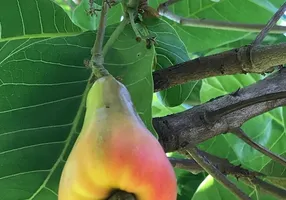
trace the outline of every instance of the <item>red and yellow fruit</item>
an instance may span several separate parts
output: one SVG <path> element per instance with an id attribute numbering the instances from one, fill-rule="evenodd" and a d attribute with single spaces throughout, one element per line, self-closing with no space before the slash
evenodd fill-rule
<path id="1" fill-rule="evenodd" d="M 59 193 L 59 200 L 103 200 L 108 198 L 114 190 L 122 190 L 134 194 L 137 200 L 175 200 L 177 195 L 176 177 L 173 169 L 157 139 L 149 132 L 135 111 L 129 94 L 125 86 L 117 81 L 111 76 L 106 76 L 97 80 L 89 91 L 86 104 L 87 108 L 85 119 L 82 130 L 73 148 L 65 165 L 60 182 Z"/>

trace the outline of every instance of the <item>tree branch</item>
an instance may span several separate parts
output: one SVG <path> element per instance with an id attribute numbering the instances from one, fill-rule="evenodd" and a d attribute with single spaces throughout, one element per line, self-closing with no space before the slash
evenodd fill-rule
<path id="1" fill-rule="evenodd" d="M 255 40 L 252 42 L 251 47 L 256 46 L 261 43 L 266 36 L 271 30 L 275 25 L 277 22 L 279 20 L 286 10 L 286 1 L 271 18 L 266 25 L 257 36 Z"/>
<path id="2" fill-rule="evenodd" d="M 199 58 L 181 63 L 164 69 L 153 72 L 154 86 L 155 92 L 169 88 L 177 85 L 186 83 L 192 80 L 199 80 L 205 78 L 216 76 L 225 75 L 231 75 L 241 73 L 260 73 L 269 72 L 273 70 L 274 66 L 280 65 L 286 63 L 286 43 L 271 45 L 254 47 L 250 52 L 248 48 L 250 46 L 246 46 L 231 50 L 222 53 Z"/>
<path id="3" fill-rule="evenodd" d="M 91 62 L 90 60 L 89 66 L 91 67 L 96 78 L 99 78 L 108 75 L 109 73 L 104 67 L 103 65 L 104 61 L 104 56 L 102 52 L 104 36 L 105 35 L 105 31 L 107 14 L 109 7 L 109 6 L 106 2 L 106 0 L 104 0 L 102 3 L 102 9 L 100 19 L 100 21 L 97 33 L 95 42 L 93 47 L 91 51 L 92 55 Z"/>
<path id="4" fill-rule="evenodd" d="M 204 170 L 195 160 L 191 159 L 171 158 L 170 156 L 169 160 L 173 167 L 176 168 L 185 170 L 191 172 L 193 174 L 197 174 L 203 172 Z"/>
<path id="5" fill-rule="evenodd" d="M 230 191 L 238 197 L 238 199 L 245 200 L 251 200 L 249 196 L 248 196 L 243 192 L 233 183 L 229 180 L 228 180 L 226 176 L 219 171 L 211 162 L 209 162 L 207 158 L 200 154 L 200 151 L 195 147 L 188 150 L 187 151 L 192 157 L 203 169 L 220 183 L 230 190 Z"/>
<path id="6" fill-rule="evenodd" d="M 200 151 L 202 155 L 203 155 L 222 173 L 226 175 L 231 175 L 237 178 L 243 178 L 241 177 L 248 178 L 252 178 L 257 176 L 261 176 L 264 177 L 265 175 L 259 172 L 252 171 L 242 168 L 240 165 L 238 166 L 232 164 L 226 159 L 221 158 L 207 153 L 202 151 Z M 190 172 L 194 174 L 197 174 L 205 171 L 195 160 L 191 159 L 190 159 L 169 158 L 169 160 L 174 168 L 183 169 Z"/>
<path id="7" fill-rule="evenodd" d="M 175 14 L 169 10 L 168 11 L 168 6 L 177 2 L 179 1 L 177 0 L 170 0 L 166 2 L 159 5 L 158 9 L 157 9 L 160 15 L 165 17 L 183 26 L 199 27 L 204 28 L 209 28 L 216 29 L 233 31 L 254 32 L 260 32 L 265 26 L 266 25 L 260 24 L 249 24 L 230 22 L 213 20 L 203 19 L 197 19 L 181 17 L 181 16 Z M 286 32 L 286 27 L 282 26 L 274 26 L 269 32 L 274 33 L 281 34 Z"/>
<path id="8" fill-rule="evenodd" d="M 92 54 L 95 58 L 96 55 L 100 55 L 102 56 L 103 41 L 104 39 L 106 23 L 107 17 L 106 17 L 109 7 L 109 5 L 104 1 L 102 3 L 102 9 L 100 19 L 100 21 L 97 33 L 96 38 L 94 45 L 92 49 Z M 103 62 L 99 64 L 102 65 L 103 63 Z"/>
<path id="9" fill-rule="evenodd" d="M 279 163 L 283 166 L 286 167 L 286 162 L 285 158 L 282 157 L 274 153 L 273 153 L 266 148 L 258 144 L 251 140 L 241 128 L 237 128 L 230 131 L 230 132 L 234 134 L 241 139 L 246 143 L 252 147 L 253 148 L 259 151 L 269 157 L 273 160 Z"/>
<path id="10" fill-rule="evenodd" d="M 286 92 L 286 68 L 282 68 L 281 70 L 266 78 L 254 84 L 244 88 L 235 93 L 235 95 L 231 94 L 224 96 L 198 106 L 192 108 L 183 112 L 163 117 L 153 119 L 153 125 L 159 135 L 159 139 L 166 152 L 171 152 L 176 151 L 194 146 L 213 137 L 239 127 L 248 120 L 263 113 L 271 110 L 275 108 L 286 104 L 286 97 L 280 96 L 280 99 L 268 101 L 266 97 L 264 102 L 256 104 L 256 100 L 252 103 L 255 104 L 222 116 L 214 121 L 208 122 L 205 117 L 205 113 L 212 113 L 235 104 L 239 107 L 239 102 L 243 103 L 243 102 L 260 97 L 267 96 L 271 98 L 270 94 L 274 95 L 277 93 Z"/>
<path id="11" fill-rule="evenodd" d="M 231 175 L 236 177 L 236 178 L 241 180 L 251 187 L 254 185 L 261 189 L 262 192 L 267 193 L 268 193 L 279 198 L 286 199 L 286 190 L 283 189 L 275 186 L 260 179 L 256 176 L 264 177 L 265 175 L 259 172 L 253 171 L 248 170 L 243 168 L 240 166 L 236 166 L 232 164 L 226 159 L 221 158 L 202 151 L 199 152 L 204 155 L 220 172 L 227 175 Z M 170 161 L 173 166 L 173 167 L 186 170 L 196 174 L 204 171 L 204 170 L 197 162 L 192 159 L 185 159 L 169 158 Z"/>

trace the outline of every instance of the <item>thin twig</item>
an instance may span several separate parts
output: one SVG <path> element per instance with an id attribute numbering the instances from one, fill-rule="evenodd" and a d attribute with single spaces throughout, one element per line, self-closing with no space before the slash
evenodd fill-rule
<path id="1" fill-rule="evenodd" d="M 238 199 L 245 200 L 250 200 L 252 199 L 248 196 L 242 191 L 233 183 L 227 179 L 225 175 L 224 175 L 203 156 L 200 153 L 196 147 L 192 148 L 187 150 L 187 151 L 198 164 L 208 173 L 219 182 L 235 194 L 238 198 Z"/>
<path id="2" fill-rule="evenodd" d="M 92 49 L 93 53 L 92 51 L 93 56 L 100 55 L 102 55 L 103 41 L 104 41 L 105 29 L 107 17 L 106 18 L 109 7 L 108 5 L 104 0 L 103 3 L 102 10 L 101 12 L 100 21 L 97 33 L 96 38 L 94 45 Z M 99 63 L 102 64 L 104 63 Z"/>
<path id="3" fill-rule="evenodd" d="M 222 174 L 235 176 L 237 178 L 245 177 L 247 178 L 251 178 L 257 176 L 262 176 L 264 177 L 265 175 L 259 172 L 253 171 L 248 170 L 243 168 L 239 165 L 237 166 L 232 164 L 226 159 L 221 158 L 207 153 L 205 152 L 201 152 L 201 154 L 209 160 Z M 171 163 L 174 168 L 183 169 L 188 171 L 194 174 L 197 174 L 205 171 L 195 160 L 191 159 L 173 158 L 169 158 L 170 163 Z"/>
<path id="4" fill-rule="evenodd" d="M 205 157 L 215 165 L 223 174 L 232 175 L 236 177 L 236 178 L 245 177 L 251 178 L 257 176 L 264 177 L 265 175 L 261 173 L 256 171 L 252 171 L 242 168 L 241 165 L 236 166 L 231 163 L 226 159 L 222 158 L 216 156 L 200 150 L 197 151 L 201 152 L 199 153 Z"/>
<path id="5" fill-rule="evenodd" d="M 279 20 L 286 10 L 286 1 L 272 17 L 268 22 L 266 25 L 257 36 L 255 40 L 253 41 L 252 46 L 256 46 L 260 44 L 266 36 L 270 30 L 274 27 L 278 20 Z"/>
<path id="6" fill-rule="evenodd" d="M 240 128 L 235 128 L 237 129 L 233 129 L 229 131 L 234 134 L 245 142 L 252 147 L 257 150 L 271 158 L 273 160 L 279 163 L 285 167 L 286 167 L 286 159 L 270 151 L 266 148 L 255 142 L 248 137 L 244 131 Z"/>
<path id="7" fill-rule="evenodd" d="M 171 163 L 174 168 L 183 169 L 188 171 L 194 174 L 197 174 L 204 171 L 204 169 L 199 165 L 198 164 L 195 160 L 191 159 L 185 159 L 173 158 L 169 158 L 170 163 Z"/>
<path id="8" fill-rule="evenodd" d="M 266 193 L 268 193 L 274 196 L 279 198 L 286 199 L 286 192 L 285 190 L 274 185 L 266 182 L 256 177 L 258 176 L 265 177 L 265 175 L 259 172 L 253 171 L 248 170 L 243 168 L 240 166 L 236 166 L 232 164 L 227 160 L 207 153 L 199 150 L 206 158 L 224 174 L 231 175 L 235 176 L 237 179 L 241 180 L 246 184 L 251 187 L 257 186 L 260 191 Z M 197 164 L 197 162 L 192 159 L 187 159 L 169 158 L 170 161 L 174 168 L 183 169 L 195 174 L 206 171 L 201 167 L 201 166 Z"/>
<path id="9" fill-rule="evenodd" d="M 254 178 L 250 178 L 246 179 L 246 178 L 241 179 L 246 183 L 250 182 L 255 185 L 259 187 L 261 190 L 262 191 L 272 195 L 278 198 L 278 199 L 285 200 L 286 198 L 286 190 L 275 186 L 256 177 L 252 177 Z"/>
<path id="10" fill-rule="evenodd" d="M 105 32 L 107 14 L 109 7 L 108 3 L 106 3 L 106 0 L 104 0 L 102 3 L 102 9 L 100 19 L 100 21 L 97 33 L 96 38 L 94 45 L 92 49 L 92 56 L 90 64 L 90 66 L 93 70 L 94 75 L 98 78 L 109 75 L 109 72 L 105 69 L 103 65 L 104 61 L 104 56 L 102 52 L 104 38 Z"/>
<path id="11" fill-rule="evenodd" d="M 259 32 L 266 26 L 262 24 L 249 24 L 230 22 L 221 21 L 204 19 L 197 19 L 181 17 L 181 16 L 175 14 L 169 10 L 168 11 L 168 6 L 174 3 L 178 2 L 178 0 L 173 0 L 165 2 L 159 5 L 158 10 L 159 14 L 175 22 L 184 26 L 198 27 L 205 28 L 209 28 L 216 29 L 233 31 L 254 32 Z M 269 31 L 272 33 L 280 34 L 286 32 L 286 27 L 282 26 L 275 26 Z"/>

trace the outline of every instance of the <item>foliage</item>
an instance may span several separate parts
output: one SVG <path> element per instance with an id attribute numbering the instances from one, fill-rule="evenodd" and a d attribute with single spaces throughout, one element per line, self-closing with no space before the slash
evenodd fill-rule
<path id="1" fill-rule="evenodd" d="M 71 148 L 81 128 L 84 106 L 83 95 L 87 87 L 91 72 L 84 64 L 84 60 L 89 59 L 91 50 L 96 33 L 94 32 L 98 23 L 98 17 L 87 15 L 86 11 L 89 7 L 88 0 L 82 0 L 78 6 L 73 1 L 27 0 L 0 1 L 0 140 L 0 200 L 56 200 L 60 173 Z M 251 74 L 209 78 L 198 82 L 192 82 L 169 89 L 153 95 L 153 85 L 152 72 L 153 68 L 162 68 L 188 60 L 199 55 L 206 55 L 220 52 L 247 44 L 255 37 L 256 33 L 214 30 L 203 28 L 183 27 L 165 19 L 149 20 L 145 24 L 149 32 L 156 35 L 158 46 L 147 50 L 144 43 L 137 43 L 131 27 L 127 25 L 106 55 L 105 65 L 112 74 L 126 85 L 131 94 L 137 111 L 149 129 L 155 133 L 152 126 L 152 118 L 183 111 L 194 105 L 253 83 L 263 76 Z M 266 23 L 284 0 L 224 0 L 218 1 L 206 0 L 202 1 L 190 0 L 181 2 L 171 7 L 175 13 L 188 17 L 251 23 Z M 210 153 L 226 158 L 234 164 L 241 164 L 245 167 L 259 171 L 273 177 L 276 183 L 285 185 L 285 169 L 251 148 L 234 136 L 228 135 L 221 135 L 201 144 L 200 147 Z M 278 108 L 253 119 L 244 124 L 243 128 L 254 140 L 274 152 L 285 156 L 285 108 Z M 196 175 L 180 170 L 176 170 L 179 190 L 178 199 L 182 200 L 193 199 L 224 199 L 235 198 L 223 186 L 202 174 Z M 116 5 L 109 13 L 107 23 L 106 40 L 111 37 L 120 20 L 122 13 L 121 5 Z M 252 188 L 242 186 L 253 199 L 275 199 L 272 197 L 264 196 Z M 264 42 L 275 43 L 285 40 L 284 36 L 270 34 Z M 156 7 L 161 1 L 150 1 L 150 5 Z"/>

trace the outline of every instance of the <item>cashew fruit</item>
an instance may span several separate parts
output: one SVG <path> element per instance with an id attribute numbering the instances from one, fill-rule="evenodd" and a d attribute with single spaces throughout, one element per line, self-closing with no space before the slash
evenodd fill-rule
<path id="1" fill-rule="evenodd" d="M 134 194 L 137 200 L 175 200 L 177 196 L 177 189 L 175 173 L 163 149 L 158 141 L 146 127 L 134 109 L 130 96 L 126 87 L 110 75 L 98 79 L 89 90 L 86 102 L 86 111 L 83 126 L 80 134 L 76 141 L 64 167 L 61 177 L 58 196 L 59 200 L 103 200 L 109 198 L 113 191 L 120 190 Z"/>

